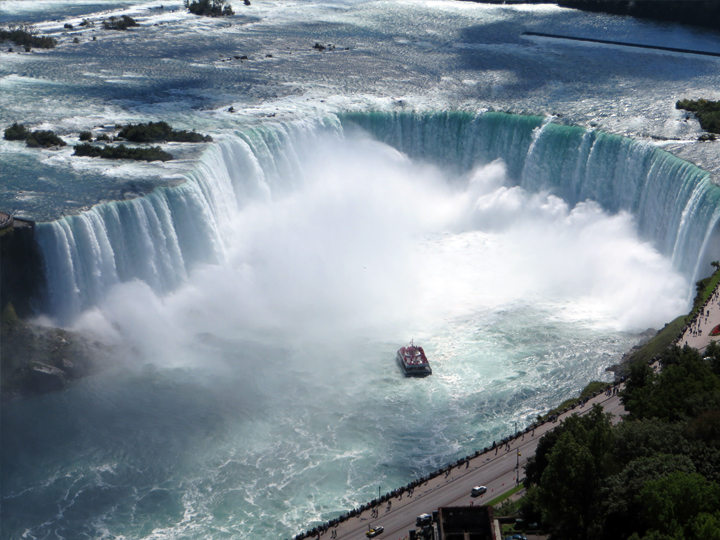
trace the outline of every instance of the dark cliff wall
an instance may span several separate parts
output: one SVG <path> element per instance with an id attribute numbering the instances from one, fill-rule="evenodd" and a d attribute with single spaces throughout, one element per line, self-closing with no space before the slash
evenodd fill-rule
<path id="1" fill-rule="evenodd" d="M 533 4 L 548 3 L 581 10 L 645 18 L 658 21 L 687 24 L 720 30 L 720 1 L 716 0 L 468 0 L 481 3 L 504 4 Z"/>
<path id="2" fill-rule="evenodd" d="M 0 312 L 8 303 L 12 303 L 18 316 L 25 317 L 32 315 L 40 297 L 40 293 L 44 288 L 44 276 L 42 259 L 34 235 L 34 223 L 15 219 L 13 227 L 0 231 Z"/>
<path id="3" fill-rule="evenodd" d="M 557 0 L 558 5 L 577 9 L 652 19 L 653 20 L 695 25 L 720 30 L 720 3 L 716 0 L 578 0 Z"/>

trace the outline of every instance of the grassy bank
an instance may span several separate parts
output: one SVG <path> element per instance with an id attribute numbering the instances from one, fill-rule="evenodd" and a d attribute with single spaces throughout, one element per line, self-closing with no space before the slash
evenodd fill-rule
<path id="1" fill-rule="evenodd" d="M 550 410 L 544 415 L 538 416 L 538 421 L 542 423 L 548 420 L 549 417 L 562 413 L 566 409 L 572 407 L 593 396 L 597 393 L 604 390 L 611 383 L 600 381 L 590 381 L 580 393 L 578 397 L 568 399 L 564 401 L 556 407 Z"/>

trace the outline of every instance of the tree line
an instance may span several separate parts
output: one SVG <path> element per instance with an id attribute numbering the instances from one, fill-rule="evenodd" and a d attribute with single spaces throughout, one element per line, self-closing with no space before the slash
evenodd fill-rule
<path id="1" fill-rule="evenodd" d="M 720 346 L 713 341 L 702 354 L 693 348 L 673 346 L 664 351 L 659 360 L 661 369 L 658 373 L 644 361 L 631 366 L 625 389 L 619 395 L 629 415 L 615 427 L 598 404 L 585 416 L 574 415 L 540 440 L 535 456 L 527 461 L 525 486 L 529 489 L 520 509 L 526 520 L 540 522 L 553 538 L 568 540 L 720 540 Z"/>

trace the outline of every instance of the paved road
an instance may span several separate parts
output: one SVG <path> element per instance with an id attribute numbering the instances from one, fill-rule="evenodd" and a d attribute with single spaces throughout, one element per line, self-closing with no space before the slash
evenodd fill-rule
<path id="1" fill-rule="evenodd" d="M 378 538 L 392 540 L 405 538 L 409 530 L 415 527 L 416 516 L 444 506 L 461 506 L 475 504 L 484 504 L 515 486 L 518 481 L 518 462 L 521 475 L 526 459 L 533 455 L 539 439 L 544 433 L 553 429 L 569 414 L 582 414 L 588 411 L 594 403 L 600 403 L 606 411 L 613 414 L 613 421 L 617 422 L 625 413 L 617 395 L 610 397 L 602 394 L 592 399 L 585 405 L 560 416 L 557 422 L 549 422 L 537 428 L 534 433 L 528 433 L 513 441 L 509 446 L 490 451 L 470 460 L 469 465 L 464 464 L 452 470 L 448 476 L 441 475 L 420 486 L 416 487 L 413 494 L 391 499 L 391 507 L 386 503 L 381 505 L 378 518 L 372 518 L 370 509 L 340 524 L 336 529 L 338 539 L 359 540 L 366 538 L 364 533 L 370 526 L 381 525 L 386 529 Z M 484 485 L 489 489 L 485 495 L 475 498 L 470 497 L 471 488 L 476 485 Z M 328 539 L 331 534 L 329 530 L 323 536 Z"/>

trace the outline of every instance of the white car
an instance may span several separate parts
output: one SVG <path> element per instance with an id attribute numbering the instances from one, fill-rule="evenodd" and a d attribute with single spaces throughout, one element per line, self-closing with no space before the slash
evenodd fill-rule
<path id="1" fill-rule="evenodd" d="M 471 496 L 476 497 L 485 493 L 486 493 L 487 489 L 485 486 L 476 486 L 472 488 L 471 492 Z"/>
<path id="2" fill-rule="evenodd" d="M 430 525 L 432 522 L 432 515 L 427 513 L 425 513 L 417 517 L 416 522 L 416 526 L 423 526 Z"/>

